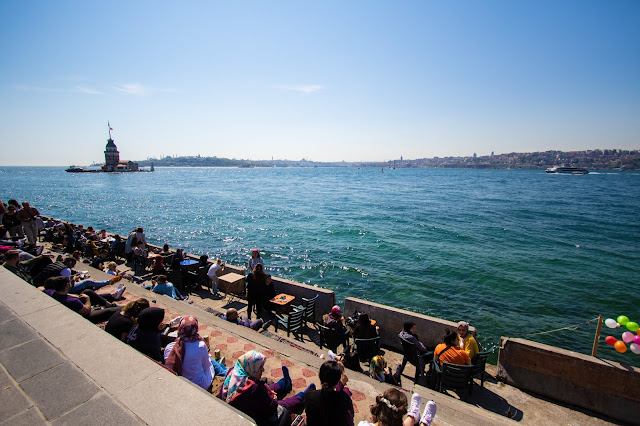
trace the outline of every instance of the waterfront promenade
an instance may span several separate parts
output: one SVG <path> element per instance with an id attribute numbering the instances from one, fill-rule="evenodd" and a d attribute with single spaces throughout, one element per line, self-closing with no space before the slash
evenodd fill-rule
<path id="1" fill-rule="evenodd" d="M 171 374 L 75 314 L 56 304 L 50 299 L 2 269 L 0 300 L 4 305 L 0 322 L 7 329 L 19 319 L 39 337 L 24 341 L 9 341 L 0 350 L 0 358 L 6 378 L 18 388 L 12 398 L 12 411 L 2 415 L 0 421 L 11 423 L 20 417 L 8 416 L 38 416 L 53 422 L 59 417 L 98 410 L 110 411 L 102 408 L 115 406 L 127 421 L 160 424 L 173 417 L 165 417 L 161 407 L 180 405 L 177 396 L 187 389 L 196 395 L 206 413 L 214 412 L 217 419 L 227 407 L 184 380 Z M 281 364 L 289 366 L 294 383 L 294 393 L 317 379 L 317 371 L 323 360 L 315 355 L 323 352 L 304 333 L 302 342 L 287 337 L 281 332 L 277 337 L 272 326 L 263 334 L 223 321 L 212 313 L 224 311 L 226 302 L 208 297 L 205 290 L 190 295 L 191 304 L 154 294 L 135 284 L 127 283 L 126 299 L 145 297 L 166 310 L 166 318 L 187 314 L 197 315 L 204 333 L 211 335 L 212 349 L 219 349 L 228 361 L 251 349 L 263 351 L 269 358 L 266 368 L 267 377 L 278 380 Z M 612 424 L 592 414 L 546 401 L 490 379 L 485 384 L 485 389 L 476 388 L 471 398 L 466 402 L 417 386 L 413 389 L 421 394 L 424 402 L 432 398 L 439 405 L 435 424 L 510 424 L 516 421 L 523 424 Z M 49 392 L 40 403 L 22 387 L 22 381 L 43 382 L 38 384 L 43 388 L 48 380 L 52 386 L 58 386 L 54 370 L 66 362 L 84 373 L 86 381 L 96 384 L 98 390 L 88 398 L 82 398 L 56 417 L 38 404 L 48 404 L 58 392 Z M 369 417 L 368 408 L 377 394 L 388 387 L 359 373 L 349 372 L 349 386 L 352 390 L 357 422 Z M 20 348 L 28 344 L 44 345 L 59 353 L 63 360 L 55 365 L 43 364 L 41 374 L 32 374 L 27 380 L 20 376 Z M 63 327 L 69 321 L 79 322 L 86 331 L 70 334 Z M 195 416 L 190 423 L 204 423 L 202 408 L 191 414 L 182 413 L 180 419 L 185 422 L 189 415 Z M 404 387 L 412 389 L 412 369 L 408 365 L 403 380 Z M 137 386 L 149 386 L 144 393 L 147 397 L 135 399 L 131 390 Z M 384 349 L 391 365 L 401 358 L 397 353 Z M 93 343 L 97 339 L 108 344 L 101 354 Z M 107 275 L 84 265 L 97 280 Z M 5 361 L 11 351 L 16 351 L 12 361 Z M 167 395 L 172 397 L 164 404 L 158 404 Z M 157 374 L 162 379 L 157 382 L 150 378 Z M 506 417 L 507 411 L 513 416 L 512 421 Z M 83 422 L 69 421 L 75 425 Z M 489 372 L 495 376 L 495 368 Z M 78 382 L 84 382 L 80 374 Z M 61 323 L 52 322 L 54 317 Z"/>

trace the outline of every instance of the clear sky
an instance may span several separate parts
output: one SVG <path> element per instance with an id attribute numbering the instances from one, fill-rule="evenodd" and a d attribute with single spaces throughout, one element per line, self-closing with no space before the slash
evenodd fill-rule
<path id="1" fill-rule="evenodd" d="M 463 1 L 110 1 L 59 1 L 0 1 L 0 165 L 82 165 L 103 161 L 109 121 L 122 159 L 136 160 L 169 155 L 197 155 L 244 159 L 277 159 L 327 161 L 385 160 L 455 155 L 606 148 L 640 149 L 640 2 L 635 0 Z"/>

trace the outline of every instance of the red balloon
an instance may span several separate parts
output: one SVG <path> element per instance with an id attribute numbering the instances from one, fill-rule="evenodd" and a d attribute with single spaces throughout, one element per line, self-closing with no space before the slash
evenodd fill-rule
<path id="1" fill-rule="evenodd" d="M 614 346 L 615 344 L 617 340 L 615 337 L 611 336 L 607 336 L 605 340 L 607 344 Z"/>

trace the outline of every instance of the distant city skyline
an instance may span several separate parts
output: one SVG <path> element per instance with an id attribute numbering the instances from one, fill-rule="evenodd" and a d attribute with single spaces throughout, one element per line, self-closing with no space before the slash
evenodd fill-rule
<path id="1" fill-rule="evenodd" d="M 183 4 L 151 1 L 99 3 L 63 0 L 55 3 L 1 2 L 0 53 L 4 59 L 0 72 L 0 165 L 84 165 L 103 162 L 109 122 L 122 160 L 135 160 L 171 155 L 263 160 L 267 159 L 365 162 L 457 156 L 600 149 L 640 150 L 640 2 L 583 0 L 524 2 L 500 1 L 372 3 L 368 2 L 196 2 Z"/>

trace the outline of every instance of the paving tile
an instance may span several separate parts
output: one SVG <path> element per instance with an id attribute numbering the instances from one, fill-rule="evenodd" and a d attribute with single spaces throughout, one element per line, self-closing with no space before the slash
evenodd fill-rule
<path id="1" fill-rule="evenodd" d="M 36 333 L 28 326 L 19 319 L 5 322 L 0 324 L 0 336 L 3 336 L 0 340 L 0 351 L 7 349 L 34 339 L 38 337 Z"/>
<path id="2" fill-rule="evenodd" d="M 66 362 L 30 378 L 20 383 L 20 385 L 25 392 L 36 404 L 46 418 L 52 420 L 92 398 L 100 389 L 82 373 L 69 362 Z"/>
<path id="3" fill-rule="evenodd" d="M 7 307 L 4 304 L 0 303 L 0 323 L 1 323 L 12 320 L 17 318 L 15 314 Z"/>
<path id="4" fill-rule="evenodd" d="M 23 426 L 32 426 L 47 425 L 46 421 L 42 417 L 37 408 L 33 407 L 3 422 L 0 422 L 0 425 Z"/>
<path id="5" fill-rule="evenodd" d="M 55 420 L 52 425 L 85 425 L 98 423 L 102 426 L 138 425 L 144 423 L 134 415 L 127 409 L 120 405 L 105 393 L 101 391 L 90 400 Z"/>
<path id="6" fill-rule="evenodd" d="M 24 395 L 21 390 L 10 378 L 4 370 L 0 369 L 0 422 L 1 422 L 27 409 L 32 405 Z"/>
<path id="7" fill-rule="evenodd" d="M 36 339 L 28 342 L 0 352 L 0 361 L 11 375 L 17 382 L 21 382 L 26 379 L 64 362 L 63 357 L 45 341 L 41 339 Z"/>

